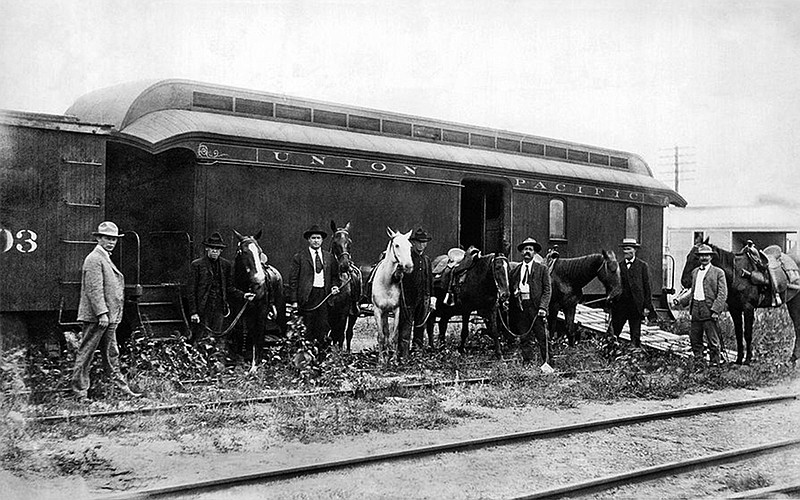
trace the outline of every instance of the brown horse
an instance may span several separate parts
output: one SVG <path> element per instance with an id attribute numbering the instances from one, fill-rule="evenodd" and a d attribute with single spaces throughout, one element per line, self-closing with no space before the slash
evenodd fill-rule
<path id="1" fill-rule="evenodd" d="M 362 293 L 362 281 L 361 270 L 352 262 L 351 250 L 352 240 L 350 234 L 351 225 L 349 221 L 344 227 L 337 227 L 334 221 L 331 221 L 332 238 L 331 243 L 331 252 L 338 263 L 341 284 L 338 294 L 332 297 L 329 307 L 329 321 L 331 328 L 331 336 L 333 344 L 339 348 L 346 347 L 347 352 L 351 352 L 351 343 L 353 336 L 353 329 L 359 313 L 359 304 Z"/>
<path id="2" fill-rule="evenodd" d="M 446 329 L 450 318 L 455 315 L 461 315 L 462 319 L 461 340 L 458 348 L 459 352 L 464 353 L 469 331 L 468 324 L 471 313 L 476 310 L 484 320 L 489 334 L 493 338 L 495 353 L 498 357 L 502 356 L 500 337 L 501 333 L 498 327 L 497 320 L 501 311 L 507 311 L 509 295 L 509 263 L 504 254 L 489 254 L 475 258 L 471 267 L 465 271 L 465 276 L 453 306 L 446 305 L 444 299 L 447 291 L 439 280 L 434 282 L 434 295 L 437 299 L 437 309 L 431 313 L 427 326 L 429 343 L 433 345 L 433 326 L 438 320 L 440 345 L 444 345 Z M 433 262 L 438 262 L 448 257 L 444 255 L 436 258 Z"/>
<path id="3" fill-rule="evenodd" d="M 253 236 L 246 236 L 234 230 L 239 243 L 233 269 L 233 283 L 236 288 L 244 292 L 254 293 L 255 297 L 246 307 L 243 317 L 245 332 L 237 328 L 232 344 L 232 355 L 241 355 L 242 347 L 247 355 L 252 355 L 252 370 L 261 362 L 266 334 L 283 335 L 286 327 L 285 300 L 283 293 L 283 282 L 281 274 L 272 266 L 267 263 L 267 258 L 257 241 L 261 235 L 261 230 Z M 242 303 L 235 308 L 242 307 Z"/>
<path id="4" fill-rule="evenodd" d="M 610 301 L 621 294 L 621 282 L 619 266 L 614 252 L 603 250 L 599 253 L 573 258 L 558 258 L 552 266 L 551 275 L 552 294 L 549 308 L 548 321 L 552 329 L 555 326 L 558 312 L 563 311 L 565 318 L 566 332 L 569 345 L 571 346 L 580 341 L 580 335 L 574 320 L 576 308 L 583 296 L 583 288 L 596 277 L 603 285 L 606 292 L 606 301 Z"/>
<path id="5" fill-rule="evenodd" d="M 746 255 L 734 253 L 720 248 L 710 243 L 706 240 L 692 247 L 686 257 L 686 261 L 681 278 L 681 283 L 684 288 L 692 288 L 692 271 L 700 265 L 697 253 L 699 244 L 705 244 L 710 246 L 714 252 L 711 263 L 724 271 L 728 288 L 727 306 L 733 321 L 737 344 L 737 355 L 736 364 L 749 364 L 753 358 L 753 351 L 752 340 L 755 308 L 760 307 L 760 292 L 758 287 L 742 276 L 742 271 L 752 272 L 756 270 L 756 266 Z M 800 299 L 798 294 L 793 296 L 787 296 L 786 305 L 795 330 L 795 340 L 790 362 L 794 363 L 800 356 Z M 791 256 L 797 260 L 797 256 Z"/>

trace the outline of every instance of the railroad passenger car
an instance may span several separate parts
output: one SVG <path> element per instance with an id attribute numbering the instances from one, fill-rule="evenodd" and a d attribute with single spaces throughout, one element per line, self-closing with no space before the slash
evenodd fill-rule
<path id="1" fill-rule="evenodd" d="M 118 223 L 122 231 L 134 231 L 139 238 L 123 239 L 123 271 L 143 284 L 184 283 L 191 258 L 200 256 L 203 237 L 219 230 L 230 244 L 223 256 L 233 258 L 233 229 L 252 234 L 263 228 L 262 245 L 276 268 L 287 273 L 293 253 L 307 245 L 300 236 L 309 225 L 353 222 L 354 259 L 360 264 L 373 263 L 386 245 L 385 226 L 404 231 L 423 224 L 434 236 L 427 252 L 437 255 L 452 247 L 474 245 L 489 253 L 533 235 L 545 248 L 557 245 L 562 256 L 576 256 L 616 247 L 623 237 L 634 236 L 644 243 L 639 255 L 657 268 L 662 259 L 663 211 L 669 205 L 685 206 L 683 198 L 655 178 L 644 160 L 635 154 L 541 137 L 393 113 L 183 80 L 129 83 L 96 91 L 79 98 L 66 112 L 83 122 L 110 124 L 114 129 L 105 137 L 105 217 Z M 654 275 L 654 290 L 660 289 L 662 276 Z"/>

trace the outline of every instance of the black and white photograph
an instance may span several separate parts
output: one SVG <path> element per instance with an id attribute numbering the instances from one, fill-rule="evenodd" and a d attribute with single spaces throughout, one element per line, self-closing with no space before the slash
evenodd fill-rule
<path id="1" fill-rule="evenodd" d="M 245 499 L 800 498 L 800 116 L 800 3 L 790 0 L 1 0 L 0 5 L 0 497 L 11 499 Z"/>

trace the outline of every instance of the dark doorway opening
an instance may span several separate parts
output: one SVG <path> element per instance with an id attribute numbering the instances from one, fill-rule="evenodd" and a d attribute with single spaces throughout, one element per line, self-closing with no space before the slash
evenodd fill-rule
<path id="1" fill-rule="evenodd" d="M 503 245 L 504 217 L 504 201 L 502 184 L 470 180 L 464 181 L 461 193 L 460 236 L 460 244 L 465 249 L 472 245 L 478 248 L 484 253 L 492 253 L 504 251 Z"/>

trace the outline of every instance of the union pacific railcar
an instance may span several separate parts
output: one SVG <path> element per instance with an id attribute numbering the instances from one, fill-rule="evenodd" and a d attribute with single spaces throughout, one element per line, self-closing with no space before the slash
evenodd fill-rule
<path id="1" fill-rule="evenodd" d="M 224 257 L 233 258 L 233 228 L 249 234 L 264 229 L 261 244 L 278 270 L 288 271 L 292 254 L 306 245 L 301 234 L 309 225 L 352 222 L 355 260 L 360 264 L 373 263 L 386 243 L 385 226 L 404 231 L 421 224 L 433 234 L 428 253 L 439 254 L 452 247 L 473 245 L 493 253 L 532 235 L 546 247 L 557 245 L 562 256 L 576 256 L 616 247 L 623 237 L 635 237 L 643 243 L 639 255 L 657 268 L 662 259 L 663 209 L 669 205 L 685 206 L 685 200 L 654 177 L 644 160 L 635 154 L 540 137 L 406 115 L 182 80 L 129 83 L 92 92 L 78 99 L 66 112 L 86 123 L 103 123 L 114 127 L 105 137 L 105 218 L 115 221 L 123 231 L 132 231 L 139 237 L 125 242 L 130 258 L 121 263 L 124 272 L 143 284 L 183 283 L 190 259 L 201 254 L 201 241 L 210 233 L 219 230 L 230 243 Z M 654 291 L 661 288 L 662 275 L 653 275 Z"/>

